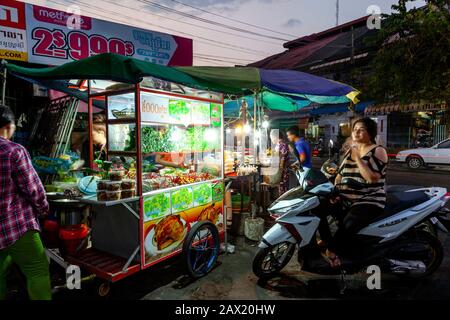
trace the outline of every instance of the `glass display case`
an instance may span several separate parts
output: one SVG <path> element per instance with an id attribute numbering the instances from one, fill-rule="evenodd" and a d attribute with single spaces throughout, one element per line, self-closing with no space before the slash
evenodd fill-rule
<path id="1" fill-rule="evenodd" d="M 140 258 L 146 268 L 172 255 L 179 253 L 184 239 L 193 225 L 201 221 L 213 222 L 221 232 L 224 226 L 223 211 L 223 194 L 224 190 L 223 177 L 223 95 L 216 93 L 190 88 L 154 78 L 145 78 L 141 84 L 131 89 L 122 85 L 104 83 L 105 91 L 94 91 L 93 96 L 97 99 L 104 99 L 107 107 L 107 160 L 112 163 L 111 170 L 107 179 L 103 179 L 98 182 L 97 202 L 104 204 L 108 208 L 137 201 L 139 209 L 139 245 L 141 254 Z M 120 225 L 112 231 L 120 234 Z M 110 89 L 117 87 L 117 91 Z"/>

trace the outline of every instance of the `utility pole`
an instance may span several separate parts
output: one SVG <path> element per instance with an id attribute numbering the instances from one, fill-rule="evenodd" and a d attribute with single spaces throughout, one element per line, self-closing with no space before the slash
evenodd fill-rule
<path id="1" fill-rule="evenodd" d="M 339 0 L 336 0 L 336 26 L 340 25 L 339 24 Z"/>

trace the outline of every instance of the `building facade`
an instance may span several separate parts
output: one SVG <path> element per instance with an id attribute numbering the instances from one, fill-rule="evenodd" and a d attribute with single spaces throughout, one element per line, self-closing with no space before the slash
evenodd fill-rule
<path id="1" fill-rule="evenodd" d="M 433 145 L 449 137 L 450 131 L 449 106 L 445 104 L 431 105 L 423 103 L 418 103 L 406 106 L 400 106 L 394 102 L 387 104 L 379 104 L 375 101 L 362 100 L 359 106 L 316 106 L 309 114 L 309 133 L 312 139 L 323 137 L 335 139 L 342 138 L 350 135 L 350 126 L 353 119 L 362 116 L 369 116 L 377 122 L 379 135 L 378 139 L 379 143 L 387 147 L 391 153 L 402 149 Z M 267 69 L 285 68 L 306 72 L 349 84 L 356 88 L 364 88 L 371 73 L 370 63 L 377 52 L 379 48 L 369 45 L 368 39 L 378 31 L 367 29 L 367 16 L 318 33 L 302 37 L 284 44 L 286 51 L 249 65 Z"/>

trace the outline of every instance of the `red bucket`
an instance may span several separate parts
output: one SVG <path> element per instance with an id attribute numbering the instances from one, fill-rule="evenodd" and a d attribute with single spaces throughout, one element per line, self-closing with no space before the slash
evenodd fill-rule
<path id="1" fill-rule="evenodd" d="M 77 250 L 81 243 L 85 240 L 87 236 L 89 231 L 88 227 L 84 223 L 79 225 L 75 225 L 62 227 L 59 231 L 60 245 L 60 250 L 63 255 L 72 255 L 76 254 Z M 86 241 L 84 245 L 81 249 L 84 249 L 87 245 Z"/>

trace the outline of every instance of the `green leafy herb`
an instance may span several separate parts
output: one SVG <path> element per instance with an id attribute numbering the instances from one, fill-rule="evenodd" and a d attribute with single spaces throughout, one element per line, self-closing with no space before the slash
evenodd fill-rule
<path id="1" fill-rule="evenodd" d="M 162 193 L 152 196 L 151 196 L 145 199 L 144 205 L 144 209 L 145 215 L 148 218 L 153 219 L 158 217 L 164 215 L 169 212 L 170 206 L 170 200 L 169 196 L 163 193 Z"/>
<path id="2" fill-rule="evenodd" d="M 169 114 L 170 116 L 178 121 L 183 121 L 190 113 L 190 109 L 187 102 L 183 100 L 170 100 L 169 103 Z"/>
<path id="3" fill-rule="evenodd" d="M 172 192 L 171 196 L 172 200 L 173 211 L 176 212 L 182 211 L 187 209 L 191 207 L 193 202 L 191 189 L 189 188 L 183 188 L 176 191 Z"/>
<path id="4" fill-rule="evenodd" d="M 194 197 L 196 205 L 203 205 L 208 203 L 211 202 L 212 198 L 211 194 L 211 185 L 208 183 L 193 187 Z"/>

